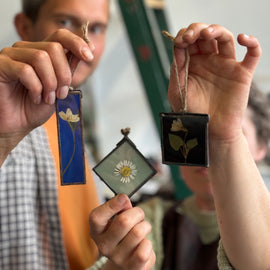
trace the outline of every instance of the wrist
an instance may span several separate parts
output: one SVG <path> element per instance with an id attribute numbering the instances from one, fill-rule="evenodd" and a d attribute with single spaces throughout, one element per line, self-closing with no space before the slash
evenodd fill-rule
<path id="1" fill-rule="evenodd" d="M 244 152 L 249 151 L 248 145 L 245 137 L 242 132 L 239 135 L 234 137 L 234 139 L 228 140 L 210 139 L 209 147 L 210 165 L 210 166 L 213 165 L 217 166 L 219 165 L 217 164 L 224 163 L 226 158 L 231 157 L 235 156 L 234 155 L 239 153 L 239 151 L 243 151 L 245 148 Z"/>
<path id="2" fill-rule="evenodd" d="M 210 141 L 209 150 L 209 157 L 210 161 L 209 174 L 210 178 L 214 180 L 215 184 L 220 183 L 224 181 L 228 183 L 227 181 L 235 181 L 235 175 L 241 175 L 242 171 L 252 167 L 255 163 L 249 149 L 245 136 L 242 133 L 233 140 L 227 141 L 220 141 L 214 140 Z"/>
<path id="3" fill-rule="evenodd" d="M 15 133 L 11 134 L 0 134 L 0 168 L 9 154 L 18 144 L 25 136 L 27 133 L 26 134 L 18 133 Z"/>
<path id="4" fill-rule="evenodd" d="M 115 265 L 112 261 L 108 260 L 107 261 L 102 268 L 102 270 L 117 270 L 121 269 L 121 268 Z"/>

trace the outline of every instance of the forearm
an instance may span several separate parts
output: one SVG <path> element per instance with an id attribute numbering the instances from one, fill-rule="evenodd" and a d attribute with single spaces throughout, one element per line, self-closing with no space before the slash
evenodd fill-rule
<path id="1" fill-rule="evenodd" d="M 213 143 L 210 149 L 210 153 L 213 158 L 210 160 L 211 164 L 210 173 L 221 236 L 225 251 L 230 261 L 235 269 L 269 269 L 270 265 L 270 201 L 269 194 L 266 188 L 250 153 L 243 135 L 236 142 L 228 144 Z"/>
<path id="2" fill-rule="evenodd" d="M 12 136 L 5 135 L 1 136 L 0 134 L 0 168 L 9 154 L 17 145 L 24 137 L 26 135 L 19 134 L 21 135 L 17 134 L 14 133 Z"/>
<path id="3" fill-rule="evenodd" d="M 0 169 L 2 165 L 9 154 L 12 150 L 13 148 L 8 142 L 8 141 L 2 138 L 0 140 Z"/>
<path id="4" fill-rule="evenodd" d="M 114 264 L 109 260 L 104 264 L 104 265 L 101 270 L 119 270 L 123 268 L 117 266 Z"/>

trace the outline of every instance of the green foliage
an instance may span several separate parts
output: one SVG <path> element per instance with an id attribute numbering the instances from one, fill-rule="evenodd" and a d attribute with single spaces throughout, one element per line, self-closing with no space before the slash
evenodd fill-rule
<path id="1" fill-rule="evenodd" d="M 170 133 L 169 136 L 169 141 L 172 148 L 176 151 L 178 151 L 182 145 L 183 146 L 185 144 L 182 138 L 181 137 Z"/>

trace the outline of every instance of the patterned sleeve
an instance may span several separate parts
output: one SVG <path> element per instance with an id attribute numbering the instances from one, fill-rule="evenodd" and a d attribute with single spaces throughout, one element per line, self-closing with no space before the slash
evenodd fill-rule
<path id="1" fill-rule="evenodd" d="M 218 266 L 219 270 L 234 270 L 234 268 L 232 267 L 226 254 L 221 240 L 219 242 L 217 257 L 218 262 Z"/>
<path id="2" fill-rule="evenodd" d="M 104 266 L 108 259 L 104 256 L 103 256 L 99 258 L 100 259 L 96 261 L 95 264 L 90 267 L 91 268 L 85 269 L 88 270 L 101 270 L 103 266 Z"/>

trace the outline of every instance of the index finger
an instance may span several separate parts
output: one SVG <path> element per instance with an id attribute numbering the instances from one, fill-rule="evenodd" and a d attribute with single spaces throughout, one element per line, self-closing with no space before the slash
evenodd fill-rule
<path id="1" fill-rule="evenodd" d="M 102 233 L 105 229 L 111 218 L 117 214 L 132 207 L 131 203 L 128 197 L 124 194 L 119 194 L 102 205 L 96 208 L 90 213 L 89 220 L 91 234 L 98 234 Z"/>
<path id="2" fill-rule="evenodd" d="M 92 61 L 94 56 L 93 55 L 92 50 L 93 52 L 94 48 L 91 44 L 91 43 L 87 44 L 82 38 L 71 32 L 65 29 L 59 29 L 46 39 L 45 41 L 49 41 L 58 42 L 63 46 L 63 48 L 71 52 L 79 59 L 88 62 Z"/>
<path id="3" fill-rule="evenodd" d="M 228 57 L 235 58 L 235 46 L 233 34 L 223 26 L 213 24 L 208 27 L 202 30 L 201 34 L 201 38 L 202 37 L 206 39 L 216 39 L 217 41 L 218 49 L 218 53 L 224 57 Z"/>

